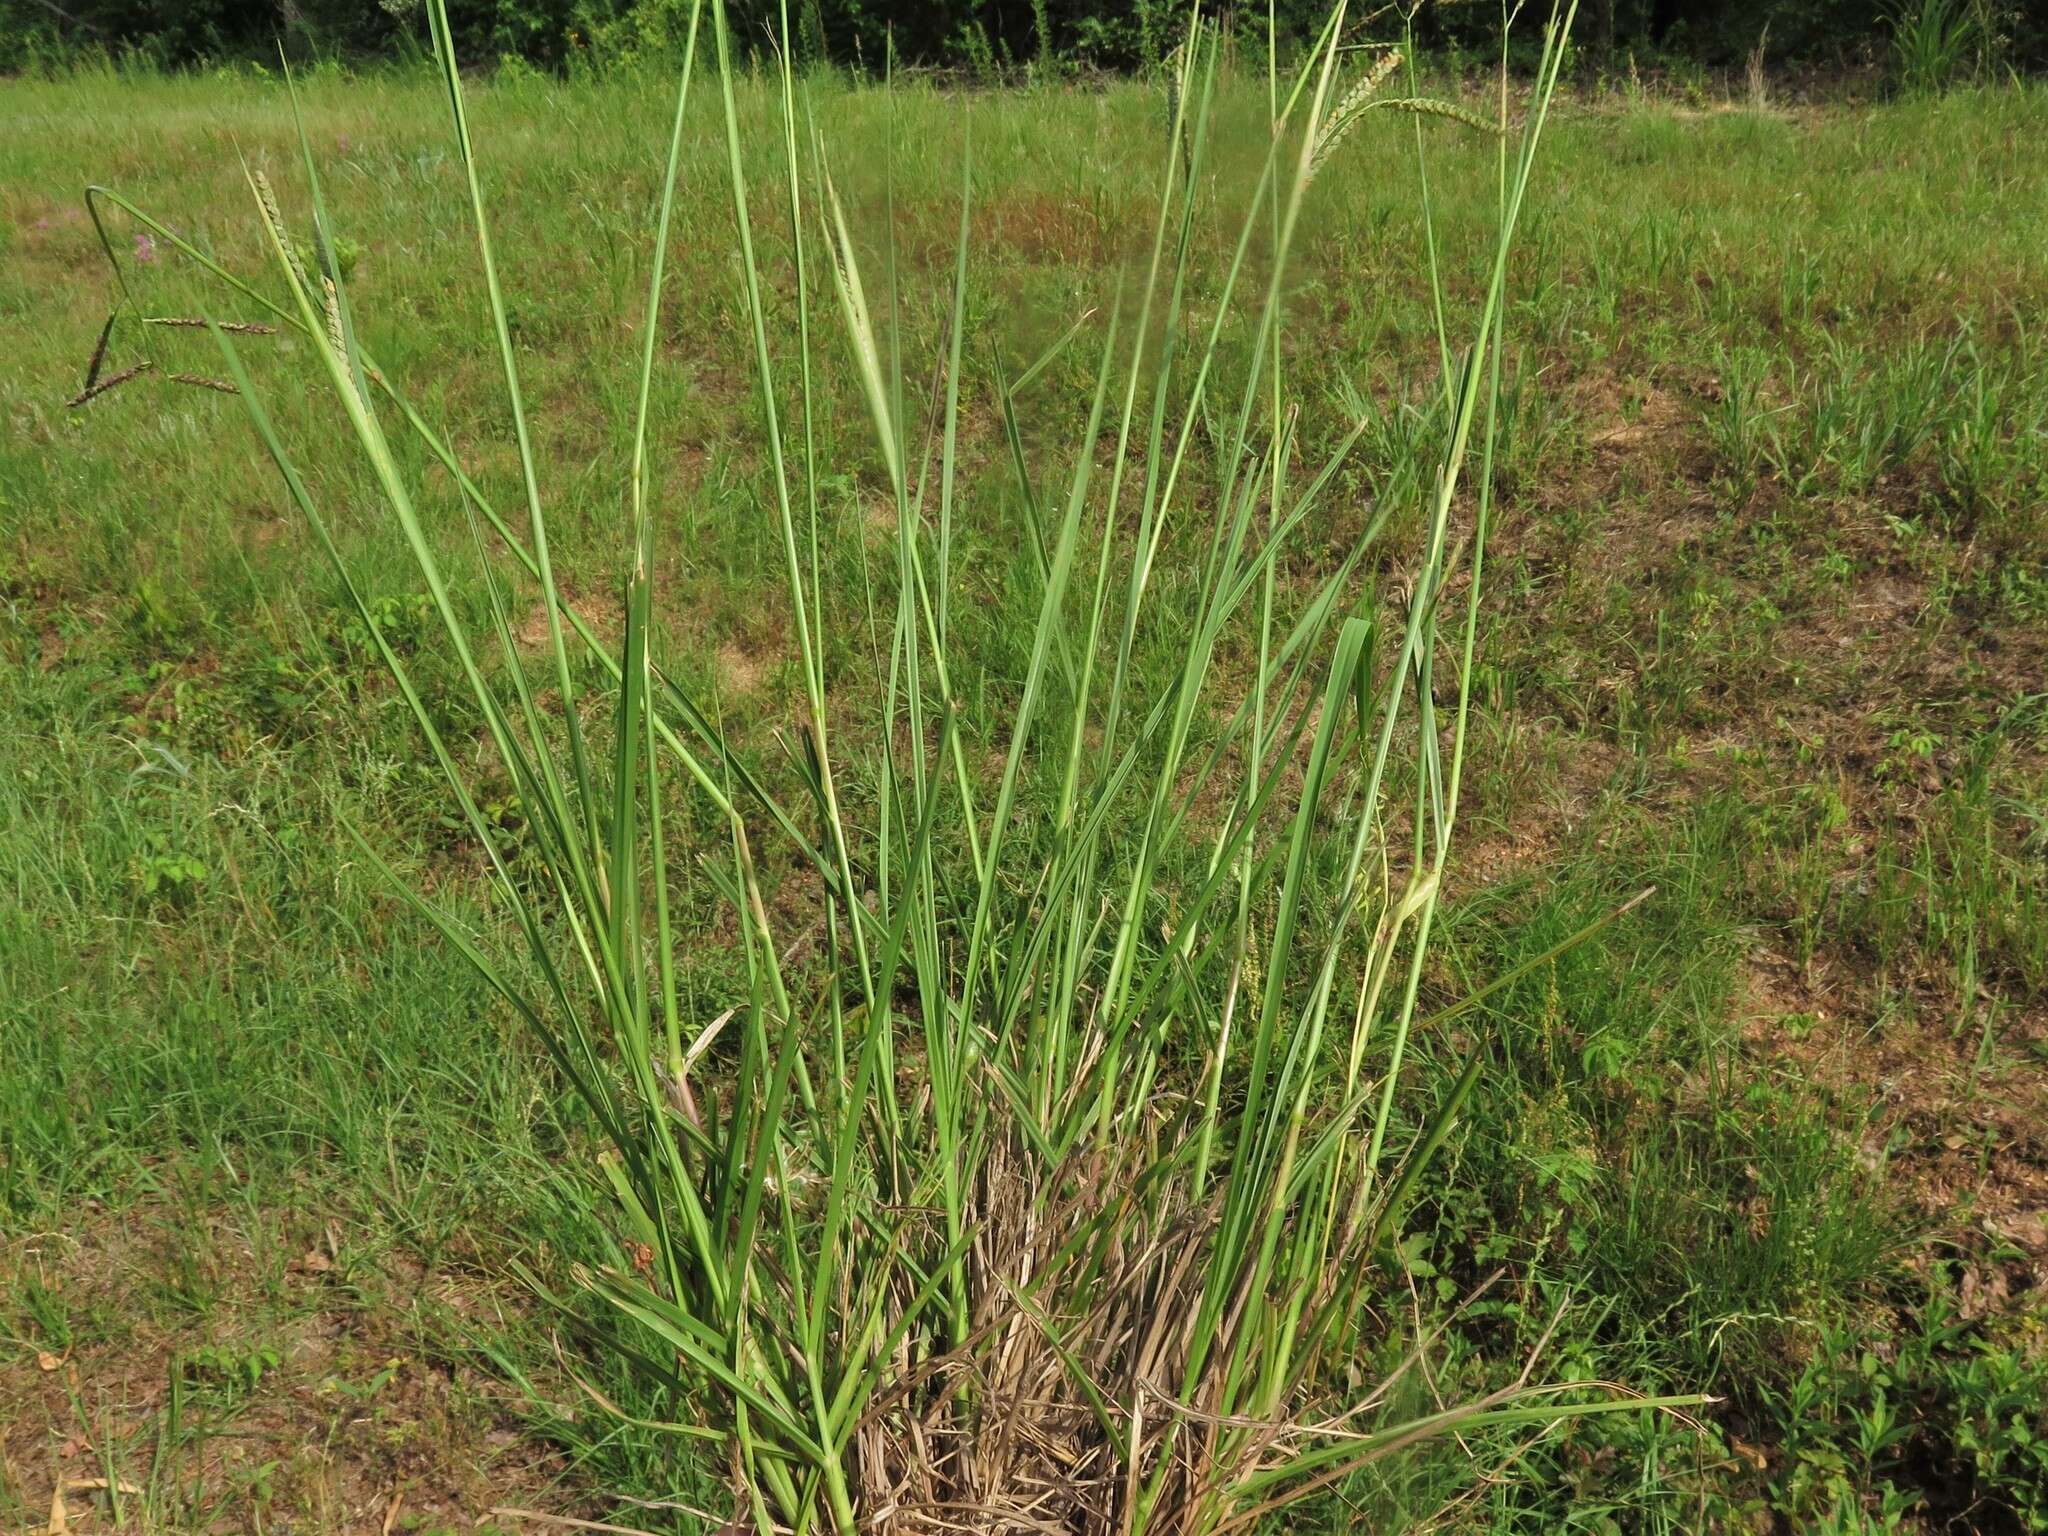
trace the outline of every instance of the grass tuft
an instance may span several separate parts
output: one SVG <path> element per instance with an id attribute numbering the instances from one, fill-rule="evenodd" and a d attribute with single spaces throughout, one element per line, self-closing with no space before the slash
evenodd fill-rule
<path id="1" fill-rule="evenodd" d="M 950 289 L 906 296 L 892 222 L 866 247 L 833 174 L 833 137 L 782 54 L 770 182 L 784 206 L 761 219 L 722 0 L 690 9 L 690 59 L 706 26 L 715 71 L 682 70 L 654 230 L 620 545 L 621 633 L 603 642 L 554 574 L 542 444 L 523 399 L 514 309 L 501 282 L 461 74 L 440 0 L 429 10 L 514 444 L 520 511 L 505 513 L 364 348 L 311 144 L 301 133 L 313 240 L 305 257 L 262 170 L 247 177 L 286 303 L 275 304 L 151 220 L 175 247 L 278 315 L 312 355 L 419 585 L 464 715 L 458 721 L 345 561 L 321 496 L 276 427 L 227 327 L 212 329 L 251 422 L 427 747 L 449 816 L 489 870 L 499 925 L 480 928 L 357 833 L 357 847 L 539 1040 L 589 1116 L 588 1182 L 607 1193 L 622 1247 L 586 1256 L 558 1304 L 642 1389 L 674 1444 L 728 1470 L 740 1518 L 760 1529 L 947 1529 L 960 1521 L 1087 1532 L 1223 1532 L 1253 1525 L 1424 1442 L 1700 1402 L 1520 1377 L 1464 1402 L 1421 1404 L 1408 1377 L 1428 1351 L 1389 1322 L 1407 1272 L 1403 1223 L 1477 1083 L 1486 1047 L 1474 1040 L 1444 1093 L 1405 1093 L 1411 1049 L 1460 1013 L 1418 1006 L 1459 814 L 1502 408 L 1509 267 L 1573 16 L 1553 11 L 1519 121 L 1479 119 L 1453 103 L 1376 95 L 1398 54 L 1337 96 L 1341 2 L 1292 81 L 1272 80 L 1249 211 L 1234 227 L 1204 190 L 1225 143 L 1215 107 L 1221 38 L 1199 22 L 1175 56 L 1174 135 L 1125 286 L 1055 348 L 1083 337 L 1081 419 L 1019 426 L 1022 388 L 1055 354 L 997 388 L 1027 528 L 1031 622 L 992 738 L 971 751 L 952 616 L 966 595 L 952 540 L 965 348 L 972 336 L 973 167 L 966 161 Z M 1328 521 L 1364 421 L 1295 477 L 1306 399 L 1290 392 L 1285 294 L 1316 171 L 1367 111 L 1475 121 L 1496 139 L 1493 225 L 1468 306 L 1447 298 L 1426 176 L 1419 183 L 1440 368 L 1414 436 L 1433 453 L 1319 575 L 1294 582 L 1289 556 Z M 677 186 L 682 175 L 722 175 L 731 200 L 744 341 L 802 708 L 786 734 L 801 799 L 771 793 L 706 699 L 656 664 L 662 517 L 649 484 L 650 423 Z M 895 538 L 865 564 L 858 622 L 825 604 L 826 489 L 878 471 Z M 719 894 L 736 956 L 731 994 L 706 1011 L 678 985 L 677 874 L 691 867 Z M 820 440 L 818 256 L 871 435 L 863 450 Z M 484 614 L 461 602 L 422 510 L 425 464 L 457 485 L 486 579 Z M 903 370 L 901 316 L 917 300 L 944 319 L 936 388 L 915 401 Z M 1358 577 L 1389 529 L 1404 541 L 1403 590 L 1377 594 Z M 834 657 L 865 646 L 877 656 L 875 695 L 850 706 Z M 792 860 L 813 903 L 793 915 L 763 871 Z M 520 581 L 536 584 L 542 624 L 514 626 Z M 849 706 L 866 724 L 850 760 L 834 747 Z M 716 139 L 688 132 L 709 87 Z"/>

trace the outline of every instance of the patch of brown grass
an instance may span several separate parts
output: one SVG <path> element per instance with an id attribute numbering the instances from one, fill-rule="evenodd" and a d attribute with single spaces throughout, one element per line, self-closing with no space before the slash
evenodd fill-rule
<path id="1" fill-rule="evenodd" d="M 0 1250 L 0 1295 L 37 1288 L 72 1321 L 69 1344 L 44 1338 L 0 1355 L 0 1487 L 43 1525 L 60 1488 L 71 1529 L 111 1528 L 108 1492 L 75 1485 L 109 1475 L 129 1488 L 123 1520 L 132 1529 L 378 1531 L 395 1507 L 429 1524 L 468 1527 L 499 1505 L 560 1509 L 565 1458 L 525 1428 L 509 1390 L 434 1344 L 454 1332 L 437 1322 L 487 1305 L 481 1281 L 425 1271 L 409 1257 L 363 1243 L 337 1225 L 309 1231 L 304 1216 L 268 1211 L 254 1222 L 216 1207 L 194 1215 L 149 1207 L 119 1211 L 91 1208 L 65 1231 L 25 1235 Z"/>

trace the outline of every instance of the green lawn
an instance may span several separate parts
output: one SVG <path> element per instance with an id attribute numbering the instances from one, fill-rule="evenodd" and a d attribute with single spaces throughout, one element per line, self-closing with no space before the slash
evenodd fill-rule
<path id="1" fill-rule="evenodd" d="M 1423 987 L 1444 1002 L 1545 952 L 1640 888 L 1656 894 L 1592 940 L 1492 996 L 1467 1037 L 1418 1039 L 1408 1069 L 1420 1087 L 1450 1080 L 1476 1037 L 1487 1069 L 1397 1248 L 1447 1395 L 1499 1385 L 1540 1345 L 1539 1374 L 1717 1397 L 1697 1422 L 1644 1411 L 1537 1435 L 1506 1480 L 1480 1481 L 1458 1447 L 1374 1468 L 1344 1495 L 1387 1530 L 1433 1515 L 1468 1531 L 2048 1531 L 2048 368 L 2037 313 L 2048 288 L 2048 92 L 2032 87 L 1760 116 L 1586 97 L 1560 102 L 1508 282 L 1506 401 L 1460 837 Z M 577 1157 L 592 1129 L 539 1048 L 361 856 L 344 822 L 456 909 L 492 922 L 481 858 L 419 752 L 411 719 L 233 398 L 170 377 L 223 371 L 204 332 L 125 325 L 105 364 L 154 370 L 70 410 L 115 290 L 80 192 L 109 185 L 273 292 L 242 163 L 266 168 L 296 228 L 307 202 L 282 83 L 241 75 L 8 82 L 0 101 L 0 1529 L 41 1525 L 54 1480 L 104 1478 L 137 1491 L 69 1498 L 148 1529 L 458 1529 L 512 1506 L 660 1530 L 690 1517 L 614 1497 L 716 1504 L 720 1474 L 605 1414 L 576 1384 L 629 1389 L 532 1300 L 515 1262 L 554 1282 L 622 1239 Z M 963 96 L 815 82 L 815 111 L 871 271 L 894 249 L 914 413 L 945 321 L 965 139 L 975 167 L 953 609 L 967 758 L 1001 767 L 1042 588 L 992 382 L 1040 359 L 1031 432 L 1071 442 L 1086 416 L 1102 328 L 1146 242 L 1167 107 L 1148 84 Z M 497 80 L 471 96 L 563 588 L 602 637 L 619 632 L 631 411 L 669 92 L 664 82 Z M 653 401 L 656 652 L 724 721 L 766 783 L 790 786 L 801 696 L 723 172 L 708 111 L 689 128 Z M 1415 121 L 1369 120 L 1315 184 L 1286 306 L 1306 469 L 1363 418 L 1361 441 L 1280 583 L 1304 594 L 1380 502 L 1393 521 L 1360 585 L 1400 590 L 1434 458 L 1438 357 L 1414 186 Z M 503 506 L 520 501 L 457 162 L 434 81 L 397 75 L 309 81 L 304 105 L 365 341 Z M 364 471 L 308 387 L 307 345 L 272 336 L 242 346 L 379 619 L 456 740 L 478 727 Z M 818 346 L 825 659 L 851 756 L 879 753 L 850 702 L 877 665 L 867 595 L 893 562 L 893 512 L 850 359 L 834 333 Z M 1455 308 L 1474 302 L 1491 206 L 1491 146 L 1428 122 L 1438 235 Z M 673 893 L 685 1011 L 708 1020 L 746 987 L 713 874 L 679 858 Z M 106 232 L 144 314 L 255 320 L 117 211 Z M 1242 209 L 1262 154 L 1263 82 L 1231 80 L 1219 108 L 1212 206 Z M 467 611 L 486 617 L 489 583 L 446 475 L 403 448 Z M 1157 601 L 1191 608 L 1204 528 L 1164 543 Z M 772 228 L 781 157 L 757 86 L 749 179 Z M 769 896 L 795 909 L 808 872 L 778 851 Z M 1194 320 L 1229 251 L 1203 232 Z M 1133 658 L 1141 700 L 1176 664 L 1161 647 Z M 533 589 L 514 585 L 514 629 L 538 642 Z M 770 296 L 772 342 L 794 342 L 795 306 Z M 779 285 L 791 253 L 770 239 L 761 266 Z M 516 838 L 510 788 L 483 807 Z"/>

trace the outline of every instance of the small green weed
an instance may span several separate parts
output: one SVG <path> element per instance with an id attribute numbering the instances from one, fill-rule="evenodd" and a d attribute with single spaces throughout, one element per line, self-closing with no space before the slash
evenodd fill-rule
<path id="1" fill-rule="evenodd" d="M 177 910 L 190 909 L 212 877 L 206 863 L 194 854 L 183 849 L 171 835 L 156 831 L 144 833 L 142 847 L 134 859 L 131 878 L 136 891 L 144 904 Z"/>
<path id="2" fill-rule="evenodd" d="M 234 1394 L 245 1394 L 254 1390 L 282 1364 L 282 1357 L 276 1348 L 266 1345 L 246 1346 L 206 1345 L 181 1356 L 181 1368 L 189 1381 L 221 1387 Z"/>

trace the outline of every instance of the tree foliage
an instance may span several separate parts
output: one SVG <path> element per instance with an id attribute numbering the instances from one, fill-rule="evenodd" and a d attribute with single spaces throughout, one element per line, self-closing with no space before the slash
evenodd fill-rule
<path id="1" fill-rule="evenodd" d="M 1578 47 L 1581 64 L 1594 69 L 1680 60 L 1711 68 L 1736 66 L 1761 44 L 1770 63 L 1824 68 L 1878 64 L 1897 57 L 1900 31 L 1934 21 L 1972 40 L 1970 66 L 1980 73 L 2000 62 L 2020 67 L 2048 62 L 2048 12 L 2005 0 L 1593 0 L 1582 16 Z M 809 59 L 878 72 L 890 61 L 949 66 L 987 75 L 1067 63 L 1121 70 L 1158 63 L 1182 33 L 1186 17 L 1182 0 L 791 0 L 793 31 Z M 419 0 L 0 0 L 0 69 L 23 69 L 97 53 L 169 66 L 268 56 L 281 44 L 293 58 L 408 58 L 425 47 Z M 455 0 L 449 8 L 461 56 L 481 62 L 515 59 L 542 69 L 595 67 L 680 53 L 685 0 Z M 1501 7 L 1487 0 L 1423 3 L 1412 18 L 1418 42 L 1428 48 L 1493 57 L 1502 21 Z M 735 0 L 731 11 L 737 36 L 762 47 L 778 25 L 781 0 Z M 1253 49 L 1263 48 L 1269 19 L 1265 5 L 1202 0 Z M 1284 46 L 1300 39 L 1315 21 L 1313 0 L 1274 0 L 1273 20 Z M 1402 10 L 1391 7 L 1356 24 L 1357 41 L 1390 40 L 1405 28 Z"/>

